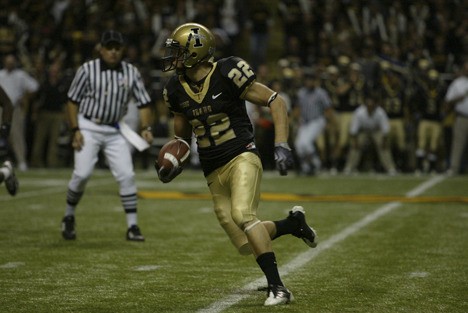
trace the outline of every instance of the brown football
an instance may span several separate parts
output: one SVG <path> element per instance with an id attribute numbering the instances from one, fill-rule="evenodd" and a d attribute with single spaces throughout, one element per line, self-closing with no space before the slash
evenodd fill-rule
<path id="1" fill-rule="evenodd" d="M 172 139 L 163 146 L 160 151 L 158 157 L 158 164 L 160 168 L 164 171 L 170 171 L 173 167 L 185 165 L 188 162 L 190 153 L 190 146 L 185 140 L 179 139 Z"/>

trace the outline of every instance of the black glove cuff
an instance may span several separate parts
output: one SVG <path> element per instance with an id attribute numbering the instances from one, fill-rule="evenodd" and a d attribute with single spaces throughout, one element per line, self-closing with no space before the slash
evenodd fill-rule
<path id="1" fill-rule="evenodd" d="M 11 125 L 6 123 L 5 123 L 0 126 L 0 137 L 5 139 L 9 137 Z"/>
<path id="2" fill-rule="evenodd" d="M 291 151 L 291 149 L 289 145 L 287 144 L 289 143 L 283 142 L 279 143 L 275 143 L 275 147 L 281 147 Z"/>

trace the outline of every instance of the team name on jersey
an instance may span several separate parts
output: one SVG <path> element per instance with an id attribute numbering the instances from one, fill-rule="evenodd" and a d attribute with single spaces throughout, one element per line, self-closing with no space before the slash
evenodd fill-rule
<path id="1" fill-rule="evenodd" d="M 198 117 L 204 114 L 212 113 L 212 106 L 210 105 L 206 106 L 205 106 L 192 110 L 192 113 L 194 117 Z"/>

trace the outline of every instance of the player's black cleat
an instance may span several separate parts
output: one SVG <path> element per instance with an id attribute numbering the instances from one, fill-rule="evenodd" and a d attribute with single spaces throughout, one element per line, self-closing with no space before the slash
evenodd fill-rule
<path id="1" fill-rule="evenodd" d="M 72 215 L 68 215 L 63 218 L 62 223 L 62 235 L 64 239 L 68 240 L 72 240 L 76 239 L 75 224 L 75 217 Z"/>
<path id="2" fill-rule="evenodd" d="M 298 228 L 291 234 L 297 237 L 302 239 L 309 247 L 314 248 L 317 246 L 317 236 L 315 230 L 306 223 L 305 216 L 305 212 L 303 206 L 294 206 L 290 212 L 288 218 L 296 220 L 298 223 Z"/>
<path id="3" fill-rule="evenodd" d="M 5 180 L 5 184 L 6 188 L 10 195 L 14 196 L 17 192 L 19 187 L 19 183 L 16 177 L 13 165 L 10 161 L 6 161 L 3 163 L 3 167 L 7 167 L 10 171 L 10 176 L 6 179 Z"/>
<path id="4" fill-rule="evenodd" d="M 288 289 L 283 286 L 275 285 L 269 285 L 268 288 L 268 298 L 265 300 L 264 305 L 267 306 L 272 306 L 276 305 L 287 304 L 294 300 L 294 298 L 292 294 Z"/>
<path id="5" fill-rule="evenodd" d="M 141 233 L 140 229 L 139 228 L 137 225 L 132 225 L 127 231 L 126 239 L 130 241 L 145 241 L 145 239 Z"/>

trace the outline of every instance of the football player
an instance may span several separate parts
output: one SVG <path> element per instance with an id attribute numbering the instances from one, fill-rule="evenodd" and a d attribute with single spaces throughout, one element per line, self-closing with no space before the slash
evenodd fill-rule
<path id="1" fill-rule="evenodd" d="M 0 129 L 0 144 L 4 149 L 6 154 L 7 152 L 8 138 L 10 131 L 13 112 L 13 107 L 12 103 L 10 99 L 2 87 L 0 85 L 0 105 L 2 108 L 2 119 Z M 12 163 L 7 160 L 2 165 L 0 168 L 0 185 L 4 180 L 6 188 L 10 195 L 14 196 L 17 192 L 18 188 L 18 181 L 15 175 L 14 169 Z"/>
<path id="2" fill-rule="evenodd" d="M 405 130 L 405 126 L 409 120 L 409 110 L 407 100 L 406 76 L 398 71 L 398 67 L 393 66 L 389 61 L 380 61 L 380 76 L 378 85 L 382 93 L 382 100 L 381 105 L 388 115 L 390 126 L 389 140 L 393 155 L 397 156 L 396 163 L 400 170 L 404 170 L 407 169 L 408 158 L 407 133 Z"/>
<path id="3" fill-rule="evenodd" d="M 446 93 L 446 86 L 440 78 L 439 72 L 433 68 L 421 74 L 421 79 L 416 81 L 415 90 L 414 94 L 411 100 L 416 109 L 414 113 L 418 118 L 417 135 L 416 166 L 416 174 L 418 174 L 426 172 L 425 161 L 429 167 L 427 168 L 428 172 L 435 173 L 437 170 L 437 155 L 440 147 L 442 135 L 442 111 L 445 93 Z"/>
<path id="4" fill-rule="evenodd" d="M 304 208 L 297 206 L 293 208 L 286 219 L 279 221 L 260 221 L 256 215 L 260 196 L 260 184 L 263 170 L 261 162 L 254 140 L 253 128 L 246 111 L 245 101 L 270 108 L 275 128 L 275 148 L 274 152 L 276 165 L 281 175 L 287 175 L 287 170 L 293 167 L 293 158 L 288 142 L 288 119 L 285 101 L 282 97 L 261 83 L 256 82 L 256 75 L 246 61 L 234 56 L 214 61 L 215 41 L 212 32 L 202 25 L 189 22 L 176 28 L 166 42 L 166 51 L 163 60 L 163 71 L 176 71 L 167 83 L 163 92 L 166 103 L 174 115 L 174 131 L 176 138 L 181 138 L 189 142 L 193 132 L 196 138 L 200 161 L 214 204 L 214 210 L 219 222 L 241 255 L 253 254 L 266 277 L 268 284 L 268 296 L 264 305 L 275 305 L 289 303 L 293 298 L 291 292 L 285 287 L 279 275 L 271 240 L 286 234 L 291 234 L 302 239 L 311 247 L 316 247 L 316 235 L 314 230 L 306 224 Z M 165 183 L 169 182 L 181 172 L 182 168 L 173 168 L 169 173 L 160 171 L 157 162 L 155 166 L 160 180 Z"/>

